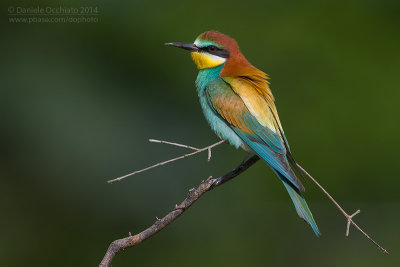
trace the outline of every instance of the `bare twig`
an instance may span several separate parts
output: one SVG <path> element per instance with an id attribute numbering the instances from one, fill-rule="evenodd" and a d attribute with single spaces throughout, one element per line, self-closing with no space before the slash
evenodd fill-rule
<path id="1" fill-rule="evenodd" d="M 109 267 L 113 259 L 118 252 L 122 250 L 136 245 L 149 238 L 164 228 L 176 219 L 205 193 L 223 184 L 236 177 L 247 169 L 259 160 L 259 157 L 255 155 L 246 161 L 241 163 L 238 167 L 222 176 L 214 179 L 210 177 L 206 180 L 201 182 L 199 186 L 195 189 L 194 188 L 190 190 L 185 200 L 180 205 L 176 205 L 174 209 L 161 219 L 156 218 L 155 223 L 151 226 L 143 231 L 133 236 L 130 235 L 127 237 L 113 241 L 110 245 L 102 261 L 99 266 L 102 267 Z"/>
<path id="2" fill-rule="evenodd" d="M 123 176 L 107 181 L 108 183 L 112 183 L 126 178 L 146 171 L 175 161 L 190 157 L 200 153 L 207 150 L 208 152 L 208 161 L 212 160 L 211 159 L 211 149 L 225 142 L 226 141 L 222 140 L 216 143 L 206 147 L 200 149 L 193 147 L 175 143 L 164 141 L 152 139 L 149 139 L 150 142 L 160 143 L 165 144 L 167 144 L 175 146 L 182 147 L 194 150 L 196 151 L 188 154 L 185 154 L 181 156 L 161 162 L 158 163 L 140 170 L 138 170 Z"/>
<path id="3" fill-rule="evenodd" d="M 346 238 L 347 237 L 349 236 L 349 232 L 352 221 L 353 223 L 352 219 L 353 217 L 361 212 L 362 211 L 358 210 L 355 212 L 347 218 L 346 234 Z"/>
<path id="4" fill-rule="evenodd" d="M 149 139 L 149 142 L 165 144 L 171 145 L 175 146 L 189 149 L 197 151 L 201 149 L 194 147 L 182 144 L 176 143 L 160 140 L 153 139 Z"/>
<path id="5" fill-rule="evenodd" d="M 341 212 L 346 218 L 347 220 L 346 236 L 350 235 L 349 234 L 349 229 L 351 224 L 353 224 L 356 229 L 360 231 L 363 235 L 375 245 L 385 254 L 389 254 L 388 251 L 381 246 L 375 241 L 366 233 L 353 221 L 353 217 L 359 213 L 360 213 L 360 210 L 358 210 L 354 213 L 352 215 L 348 215 L 344 210 L 332 196 L 314 179 L 305 169 L 298 164 L 296 164 L 325 194 Z"/>
<path id="6" fill-rule="evenodd" d="M 195 189 L 190 189 L 186 198 L 180 205 L 176 205 L 174 209 L 161 219 L 156 218 L 155 223 L 151 226 L 143 231 L 133 236 L 129 232 L 129 236 L 124 238 L 113 241 L 110 245 L 99 267 L 109 267 L 113 259 L 118 252 L 122 250 L 136 245 L 149 238 L 164 228 L 176 219 L 206 192 L 211 190 L 220 185 L 234 178 L 246 170 L 261 158 L 255 155 L 244 161 L 235 169 L 228 173 L 215 179 L 211 177 L 204 181 Z M 210 161 L 211 155 L 211 149 L 223 143 L 225 141 L 221 141 L 207 147 L 199 149 L 194 147 L 184 145 L 165 141 L 150 139 L 149 142 L 161 143 L 194 150 L 194 152 L 179 157 L 155 164 L 149 167 L 109 181 L 109 182 L 118 181 L 124 178 L 177 160 L 192 156 L 206 150 L 208 151 L 208 158 Z M 372 242 L 382 251 L 387 254 L 389 254 L 387 250 L 382 247 L 367 234 L 353 221 L 353 217 L 361 211 L 359 210 L 349 216 L 344 210 L 328 192 L 302 167 L 298 164 L 296 165 L 313 181 L 334 204 L 341 212 L 345 216 L 347 220 L 346 236 L 349 236 L 349 230 L 351 223 L 358 230 L 368 239 Z"/>
<path id="7" fill-rule="evenodd" d="M 191 146 L 190 146 L 177 143 L 170 142 L 166 141 L 151 139 L 149 139 L 150 142 L 166 144 L 175 146 L 180 147 L 186 148 L 201 152 L 204 150 L 200 151 L 198 150 L 202 150 Z M 209 146 L 207 150 L 208 150 L 208 162 L 212 161 L 211 160 L 212 152 L 211 152 L 213 145 L 211 146 Z M 219 142 L 214 145 L 218 145 L 221 143 Z M 223 141 L 220 142 L 223 143 Z"/>

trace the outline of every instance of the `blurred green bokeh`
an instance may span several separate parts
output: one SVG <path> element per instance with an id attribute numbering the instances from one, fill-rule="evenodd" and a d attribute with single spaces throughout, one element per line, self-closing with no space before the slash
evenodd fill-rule
<path id="1" fill-rule="evenodd" d="M 298 218 L 286 192 L 268 167 L 261 162 L 233 181 L 207 194 L 179 219 L 151 239 L 116 256 L 114 266 L 399 266 L 400 210 L 398 154 L 400 146 L 399 102 L 400 44 L 400 2 L 395 0 L 371 1 L 198 1 L 166 1 L 134 1 L 106 2 L 2 1 L 1 7 L 2 18 L 0 116 L 1 134 L 0 189 L 0 266 L 96 266 L 112 240 L 143 230 L 169 211 L 186 196 L 188 190 L 210 175 L 218 176 L 236 166 L 246 153 L 225 145 L 214 150 L 212 162 L 207 163 L 205 154 L 150 171 L 111 185 L 105 181 L 186 152 L 182 149 L 148 143 L 150 137 L 201 147 L 217 141 L 202 115 L 194 86 L 197 71 L 188 54 L 162 44 L 171 41 L 192 41 L 203 31 L 215 29 L 235 37 L 249 61 L 269 74 L 279 113 L 296 159 L 327 188 L 348 212 L 362 210 L 356 221 L 392 254 L 386 257 L 353 228 L 349 238 L 344 237 L 345 219 L 312 182 L 307 183 L 306 197 L 323 235 L 316 239 L 310 228 Z M 8 7 L 61 6 L 69 7 L 98 6 L 98 23 L 9 23 Z"/>

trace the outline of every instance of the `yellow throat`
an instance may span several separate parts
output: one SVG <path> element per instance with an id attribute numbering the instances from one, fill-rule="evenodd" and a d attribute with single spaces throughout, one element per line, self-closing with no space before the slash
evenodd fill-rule
<path id="1" fill-rule="evenodd" d="M 202 69 L 211 68 L 218 66 L 224 63 L 225 63 L 226 59 L 224 58 L 209 54 L 201 52 L 191 52 L 191 56 L 198 69 Z"/>

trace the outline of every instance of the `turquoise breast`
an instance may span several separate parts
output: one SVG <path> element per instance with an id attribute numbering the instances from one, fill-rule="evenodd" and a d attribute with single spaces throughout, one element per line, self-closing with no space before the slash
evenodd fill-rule
<path id="1" fill-rule="evenodd" d="M 201 106 L 205 117 L 213 131 L 222 139 L 228 141 L 232 145 L 237 148 L 241 147 L 244 148 L 248 147 L 244 143 L 239 137 L 223 119 L 215 112 L 210 103 L 209 98 L 208 91 L 210 90 L 214 92 L 219 91 L 222 93 L 227 90 L 233 91 L 219 76 L 221 70 L 223 65 L 214 68 L 204 69 L 199 71 L 196 81 L 196 85 L 198 94 L 200 101 Z"/>

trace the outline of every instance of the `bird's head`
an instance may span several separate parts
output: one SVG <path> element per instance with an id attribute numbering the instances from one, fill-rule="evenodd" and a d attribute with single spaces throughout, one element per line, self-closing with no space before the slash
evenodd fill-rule
<path id="1" fill-rule="evenodd" d="M 202 69 L 213 68 L 219 66 L 223 64 L 229 59 L 235 56 L 239 53 L 239 48 L 235 40 L 228 36 L 216 31 L 208 31 L 199 35 L 196 39 L 194 43 L 184 43 L 180 42 L 170 43 L 166 43 L 166 45 L 178 47 L 187 50 L 191 52 L 191 56 L 198 69 Z"/>
<path id="2" fill-rule="evenodd" d="M 191 56 L 197 67 L 199 70 L 212 68 L 223 65 L 220 73 L 220 77 L 252 76 L 254 81 L 254 79 L 259 79 L 261 84 L 266 84 L 265 81 L 268 77 L 265 73 L 259 70 L 249 63 L 240 51 L 238 44 L 234 39 L 226 35 L 216 31 L 208 31 L 199 35 L 196 39 L 194 43 L 183 43 L 179 42 L 173 43 L 166 43 L 166 45 L 182 48 L 191 52 Z"/>

